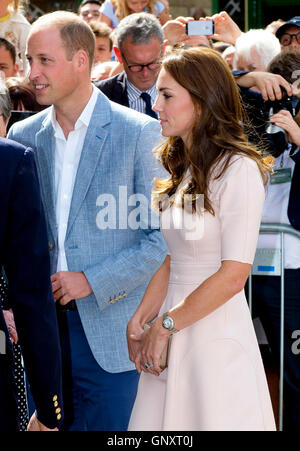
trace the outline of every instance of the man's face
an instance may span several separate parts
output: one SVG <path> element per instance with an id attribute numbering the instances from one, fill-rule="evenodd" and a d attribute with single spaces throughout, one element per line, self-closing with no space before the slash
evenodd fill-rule
<path id="1" fill-rule="evenodd" d="M 67 105 L 72 105 L 72 100 L 76 95 L 77 76 L 74 59 L 68 60 L 65 48 L 63 46 L 58 29 L 53 24 L 43 29 L 39 28 L 33 29 L 28 38 L 27 51 L 27 56 L 30 66 L 30 71 L 29 78 L 35 92 L 37 101 L 42 105 L 52 105 L 56 106 Z"/>
<path id="2" fill-rule="evenodd" d="M 238 56 L 236 64 L 237 70 L 250 71 L 265 71 L 266 67 L 263 62 L 261 56 L 260 56 L 255 48 L 252 48 L 250 52 L 250 58 L 251 59 L 247 60 L 242 56 Z"/>
<path id="3" fill-rule="evenodd" d="M 100 6 L 94 3 L 86 3 L 80 10 L 79 15 L 82 19 L 88 23 L 92 21 L 99 20 L 100 16 Z"/>
<path id="4" fill-rule="evenodd" d="M 300 27 L 294 26 L 292 26 L 287 28 L 282 36 L 281 35 L 280 41 L 282 50 L 291 50 L 293 49 L 300 50 Z M 284 45 L 284 44 L 289 42 L 290 40 L 291 38 L 291 41 L 289 45 Z M 288 35 L 298 35 L 296 36 L 290 36 Z"/>
<path id="5" fill-rule="evenodd" d="M 107 37 L 96 37 L 96 41 L 94 59 L 94 63 L 96 63 L 110 61 L 112 55 L 112 51 L 110 49 L 110 39 Z"/>
<path id="6" fill-rule="evenodd" d="M 159 61 L 162 55 L 162 44 L 158 38 L 151 38 L 153 39 L 146 44 L 140 44 L 136 45 L 132 43 L 130 39 L 126 39 L 123 44 L 121 56 L 120 57 L 129 81 L 137 88 L 142 91 L 145 91 L 151 88 L 156 82 L 159 70 L 159 66 L 156 70 L 151 70 L 147 67 L 145 67 L 139 72 L 132 72 L 128 66 L 137 65 L 145 65 L 151 63 L 155 63 Z"/>
<path id="7" fill-rule="evenodd" d="M 4 73 L 5 77 L 6 78 L 16 76 L 18 72 L 18 68 L 17 64 L 14 64 L 14 62 L 10 52 L 3 46 L 1 46 L 0 49 L 0 71 Z"/>

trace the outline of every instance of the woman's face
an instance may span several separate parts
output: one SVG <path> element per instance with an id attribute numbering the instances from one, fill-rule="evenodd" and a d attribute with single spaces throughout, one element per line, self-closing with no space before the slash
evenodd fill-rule
<path id="1" fill-rule="evenodd" d="M 189 93 L 186 89 L 176 82 L 166 70 L 162 68 L 158 77 L 157 84 L 158 95 L 152 109 L 158 113 L 161 126 L 162 135 L 167 137 L 174 136 L 180 136 L 185 144 L 188 145 L 188 141 L 195 119 L 196 111 L 191 97 Z"/>
<path id="2" fill-rule="evenodd" d="M 134 12 L 132 13 L 137 13 L 141 12 L 148 6 L 149 0 L 125 0 L 127 1 L 127 5 L 130 11 Z"/>

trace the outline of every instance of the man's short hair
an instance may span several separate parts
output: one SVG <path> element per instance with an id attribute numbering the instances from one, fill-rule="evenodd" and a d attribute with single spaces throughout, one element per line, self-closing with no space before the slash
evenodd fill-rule
<path id="1" fill-rule="evenodd" d="M 80 5 L 79 8 L 79 12 L 81 8 L 87 4 L 91 3 L 93 4 L 97 4 L 95 5 L 101 6 L 103 2 L 103 0 L 102 1 L 98 0 L 83 0 Z"/>
<path id="2" fill-rule="evenodd" d="M 0 48 L 3 47 L 10 53 L 13 63 L 14 64 L 16 64 L 16 51 L 15 46 L 4 38 L 0 38 Z"/>
<path id="3" fill-rule="evenodd" d="M 267 72 L 281 75 L 285 80 L 292 84 L 298 79 L 300 78 L 300 50 L 294 49 L 289 50 L 284 50 L 274 58 L 272 60 L 269 64 L 267 68 Z"/>
<path id="4" fill-rule="evenodd" d="M 106 23 L 98 21 L 92 21 L 89 25 L 91 28 L 95 36 L 95 38 L 101 37 L 106 38 L 108 38 L 110 43 L 110 51 L 111 51 L 113 46 L 112 31 L 111 29 Z"/>
<path id="5" fill-rule="evenodd" d="M 134 13 L 122 19 L 114 31 L 117 46 L 122 53 L 122 47 L 125 40 L 130 39 L 131 42 L 136 45 L 147 44 L 154 38 L 158 39 L 163 45 L 164 37 L 163 31 L 159 21 L 154 15 L 147 13 Z"/>
<path id="6" fill-rule="evenodd" d="M 42 28 L 49 26 L 55 26 L 59 31 L 62 42 L 67 54 L 67 58 L 71 59 L 78 50 L 83 50 L 88 54 L 90 68 L 92 68 L 94 58 L 95 46 L 95 37 L 89 25 L 84 20 L 74 13 L 65 11 L 56 11 L 44 15 L 37 19 L 32 26 L 32 31 L 36 28 Z"/>

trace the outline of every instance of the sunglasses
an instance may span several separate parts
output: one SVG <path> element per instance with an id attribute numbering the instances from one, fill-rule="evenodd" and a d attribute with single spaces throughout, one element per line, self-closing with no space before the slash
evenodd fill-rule
<path id="1" fill-rule="evenodd" d="M 286 46 L 290 45 L 292 41 L 293 37 L 295 37 L 298 44 L 299 43 L 300 45 L 300 32 L 299 32 L 295 34 L 285 33 L 281 36 L 280 41 L 281 45 Z"/>

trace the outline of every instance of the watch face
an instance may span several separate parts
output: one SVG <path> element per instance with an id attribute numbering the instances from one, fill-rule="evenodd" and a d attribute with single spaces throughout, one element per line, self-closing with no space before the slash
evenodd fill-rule
<path id="1" fill-rule="evenodd" d="M 173 322 L 171 318 L 168 317 L 164 319 L 163 322 L 163 327 L 169 330 L 173 327 Z"/>

